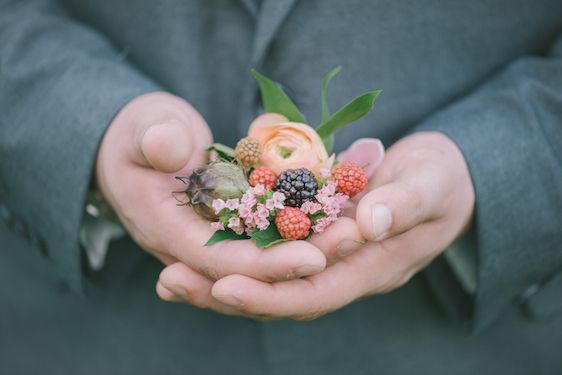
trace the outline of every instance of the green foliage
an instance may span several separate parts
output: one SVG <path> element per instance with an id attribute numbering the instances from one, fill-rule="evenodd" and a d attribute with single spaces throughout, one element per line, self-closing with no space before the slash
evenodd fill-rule
<path id="1" fill-rule="evenodd" d="M 321 93 L 322 111 L 322 123 L 324 123 L 328 120 L 330 116 L 329 109 L 327 102 L 327 88 L 329 83 L 334 76 L 341 71 L 342 67 L 338 66 L 333 69 L 323 78 L 322 83 Z"/>
<path id="2" fill-rule="evenodd" d="M 279 85 L 279 84 L 271 80 L 254 69 L 252 69 L 252 73 L 258 82 L 260 87 L 263 105 L 266 112 L 280 113 L 286 117 L 291 121 L 303 123 L 307 123 L 305 119 L 291 99 L 286 94 Z"/>
<path id="3" fill-rule="evenodd" d="M 333 137 L 335 133 L 351 123 L 358 120 L 370 112 L 378 95 L 383 91 L 381 90 L 377 90 L 375 91 L 371 91 L 357 97 L 345 105 L 327 120 L 322 123 L 316 130 L 324 142 L 328 153 L 331 153 L 333 148 Z"/>
<path id="4" fill-rule="evenodd" d="M 209 239 L 205 244 L 205 246 L 210 246 L 219 242 L 221 242 L 227 240 L 240 240 L 249 239 L 249 237 L 245 234 L 240 234 L 242 235 L 237 234 L 232 230 L 228 228 L 224 230 L 217 230 Z"/>
<path id="5" fill-rule="evenodd" d="M 217 153 L 221 159 L 224 159 L 225 161 L 232 162 L 234 159 L 234 149 L 228 146 L 219 143 L 215 143 L 211 145 L 205 150 L 209 151 L 213 151 Z"/>
<path id="6" fill-rule="evenodd" d="M 279 243 L 288 241 L 281 236 L 276 226 L 272 222 L 267 229 L 263 230 L 259 230 L 257 229 L 250 233 L 251 240 L 253 240 L 257 247 L 264 249 L 272 246 Z"/>

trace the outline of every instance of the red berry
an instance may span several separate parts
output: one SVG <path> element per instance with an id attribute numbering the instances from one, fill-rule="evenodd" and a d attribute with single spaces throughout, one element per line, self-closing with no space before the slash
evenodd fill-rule
<path id="1" fill-rule="evenodd" d="M 367 176 L 365 171 L 361 167 L 354 163 L 350 162 L 344 162 L 332 169 L 331 174 L 333 179 L 336 183 L 338 192 L 345 194 L 351 197 L 361 192 L 365 187 L 367 183 Z"/>
<path id="2" fill-rule="evenodd" d="M 270 170 L 266 166 L 261 166 L 256 168 L 252 172 L 249 177 L 249 182 L 252 187 L 254 187 L 258 184 L 262 185 L 268 190 L 272 190 L 278 177 Z"/>
<path id="3" fill-rule="evenodd" d="M 299 209 L 294 207 L 285 207 L 278 212 L 275 218 L 275 224 L 282 237 L 286 239 L 298 240 L 306 238 L 309 235 L 311 226 L 311 221 L 307 215 Z"/>

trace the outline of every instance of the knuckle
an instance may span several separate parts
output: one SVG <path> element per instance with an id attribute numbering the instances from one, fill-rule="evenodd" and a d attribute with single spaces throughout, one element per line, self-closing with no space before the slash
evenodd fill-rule
<path id="1" fill-rule="evenodd" d="M 220 279 L 221 275 L 215 267 L 207 265 L 206 265 L 199 268 L 198 271 L 206 277 L 211 280 L 216 281 Z"/>

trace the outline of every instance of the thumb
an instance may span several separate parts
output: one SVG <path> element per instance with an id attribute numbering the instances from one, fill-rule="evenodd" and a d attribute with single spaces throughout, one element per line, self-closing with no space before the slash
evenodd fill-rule
<path id="1" fill-rule="evenodd" d="M 379 241 L 405 232 L 419 224 L 435 217 L 436 208 L 439 200 L 434 197 L 430 186 L 419 184 L 412 180 L 408 181 L 402 180 L 383 185 L 367 193 L 360 201 L 357 207 L 356 216 L 357 225 L 364 238 L 371 241 Z"/>
<path id="2" fill-rule="evenodd" d="M 151 167 L 159 171 L 169 173 L 177 171 L 186 165 L 192 153 L 193 147 L 190 126 L 179 121 L 170 120 L 163 123 L 150 125 L 143 129 L 139 129 L 139 134 L 135 139 L 137 140 L 136 153 L 134 160 L 140 165 Z"/>

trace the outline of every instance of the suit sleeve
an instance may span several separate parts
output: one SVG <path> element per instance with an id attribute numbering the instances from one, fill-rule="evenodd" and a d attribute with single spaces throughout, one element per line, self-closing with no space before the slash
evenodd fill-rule
<path id="1" fill-rule="evenodd" d="M 103 35 L 72 19 L 62 6 L 54 1 L 0 1 L 0 202 L 39 244 L 53 264 L 56 271 L 76 290 L 82 290 L 81 253 L 79 243 L 79 230 L 82 218 L 86 193 L 89 186 L 99 143 L 107 126 L 120 108 L 136 96 L 159 89 L 157 85 L 130 65 L 116 49 Z"/>
<path id="2" fill-rule="evenodd" d="M 477 332 L 498 317 L 504 307 L 513 302 L 531 285 L 539 284 L 561 269 L 562 265 L 562 38 L 558 38 L 548 57 L 523 57 L 505 67 L 499 74 L 469 95 L 446 108 L 422 123 L 416 130 L 434 130 L 447 134 L 460 148 L 468 164 L 476 193 L 476 202 L 474 234 L 477 250 L 477 287 L 474 299 L 473 325 Z"/>

